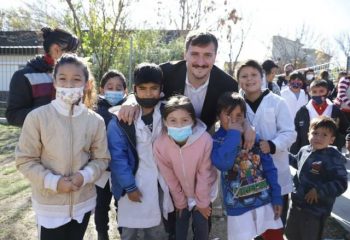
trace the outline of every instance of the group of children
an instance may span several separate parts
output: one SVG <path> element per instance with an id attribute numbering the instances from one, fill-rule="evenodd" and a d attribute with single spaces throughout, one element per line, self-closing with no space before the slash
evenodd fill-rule
<path id="1" fill-rule="evenodd" d="M 347 189 L 347 174 L 344 164 L 345 159 L 337 150 L 329 146 L 335 139 L 335 124 L 332 119 L 324 117 L 311 122 L 308 137 L 310 144 L 302 148 L 297 155 L 288 155 L 288 149 L 295 140 L 296 134 L 285 102 L 272 92 L 261 90 L 262 68 L 256 61 L 249 61 L 238 69 L 238 81 L 244 93 L 243 97 L 235 93 L 224 93 L 217 102 L 217 117 L 221 125 L 212 137 L 207 133 L 205 124 L 195 117 L 195 111 L 188 97 L 176 94 L 165 102 L 161 101 L 163 75 L 159 66 L 147 63 L 138 65 L 134 72 L 134 96 L 141 112 L 130 126 L 108 112 L 109 107 L 121 104 L 127 93 L 125 79 L 121 73 L 114 71 L 106 73 L 101 82 L 101 93 L 96 114 L 82 104 L 89 76 L 86 65 L 77 57 L 72 55 L 63 55 L 56 65 L 54 72 L 54 85 L 56 89 L 56 100 L 29 113 L 25 121 L 16 151 L 16 167 L 31 181 L 33 207 L 36 214 L 40 239 L 83 239 L 90 215 L 95 210 L 96 227 L 100 239 L 108 239 L 108 211 L 113 192 L 117 208 L 118 222 L 122 240 L 137 239 L 138 232 L 143 231 L 144 239 L 158 239 L 156 231 L 162 220 L 167 221 L 170 213 L 175 211 L 175 224 L 175 235 L 168 239 L 186 240 L 191 217 L 195 239 L 204 240 L 209 239 L 209 220 L 212 213 L 212 204 L 218 193 L 218 169 L 220 173 L 223 203 L 227 214 L 228 239 L 248 240 L 260 235 L 264 239 L 283 240 L 283 232 L 290 239 L 319 239 L 325 219 L 330 213 L 335 199 Z M 256 142 L 252 149 L 243 149 L 243 123 L 246 118 L 257 131 Z M 292 190 L 292 206 L 285 230 L 283 229 L 288 207 L 288 195 Z M 294 192 L 288 162 L 299 170 L 294 178 Z M 305 231 L 304 225 L 311 218 L 313 225 Z M 95 182 L 97 191 L 97 200 L 95 192 Z M 108 183 L 111 175 L 111 187 Z"/>

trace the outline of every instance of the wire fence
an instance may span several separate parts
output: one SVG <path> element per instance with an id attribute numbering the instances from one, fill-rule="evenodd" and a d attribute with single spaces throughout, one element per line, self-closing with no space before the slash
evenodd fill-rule
<path id="1" fill-rule="evenodd" d="M 29 59 L 33 58 L 36 54 L 42 53 L 42 46 L 0 46 L 0 108 L 4 108 L 5 106 L 11 78 L 14 72 L 24 67 Z"/>

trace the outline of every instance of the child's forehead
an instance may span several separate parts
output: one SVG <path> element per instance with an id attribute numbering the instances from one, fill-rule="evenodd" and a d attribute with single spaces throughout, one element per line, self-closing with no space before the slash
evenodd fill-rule
<path id="1" fill-rule="evenodd" d="M 57 75 L 62 75 L 62 74 L 66 75 L 70 74 L 79 75 L 83 75 L 84 77 L 84 67 L 80 65 L 73 63 L 65 63 L 67 64 L 63 64 L 57 68 Z"/>
<path id="2" fill-rule="evenodd" d="M 228 105 L 230 106 L 225 106 L 227 107 L 223 108 L 222 112 L 229 114 L 233 112 L 239 113 L 243 113 L 243 110 L 241 106 L 239 105 L 233 106 L 235 105 Z"/>
<path id="3" fill-rule="evenodd" d="M 118 84 L 123 84 L 124 81 L 118 76 L 114 76 L 116 77 L 109 78 L 106 83 L 107 84 L 112 84 L 110 83 L 116 82 L 117 84 L 120 83 Z"/>
<path id="4" fill-rule="evenodd" d="M 314 90 L 326 90 L 327 92 L 328 88 L 324 86 L 313 86 L 309 89 Z"/>
<path id="5" fill-rule="evenodd" d="M 153 82 L 149 82 L 145 83 L 137 84 L 136 87 L 160 87 L 160 84 Z"/>
<path id="6" fill-rule="evenodd" d="M 314 127 L 310 130 L 314 132 L 316 131 L 319 132 L 326 132 L 331 134 L 332 132 L 330 128 L 324 127 Z"/>

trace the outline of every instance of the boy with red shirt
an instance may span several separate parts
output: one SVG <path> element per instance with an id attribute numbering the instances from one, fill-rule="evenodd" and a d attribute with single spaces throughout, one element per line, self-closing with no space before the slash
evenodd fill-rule
<path id="1" fill-rule="evenodd" d="M 294 154 L 298 153 L 298 152 L 302 146 L 309 145 L 308 137 L 307 136 L 310 123 L 311 120 L 319 116 L 327 116 L 332 118 L 336 123 L 338 129 L 334 143 L 335 146 L 340 150 L 344 146 L 345 142 L 345 137 L 347 128 L 349 124 L 347 119 L 337 106 L 332 103 L 328 98 L 327 100 L 328 92 L 328 83 L 324 80 L 314 80 L 311 84 L 309 93 L 311 98 L 308 103 L 304 106 L 298 111 L 294 120 L 295 125 L 295 129 L 297 132 L 297 137 L 296 141 L 292 146 L 290 151 Z"/>

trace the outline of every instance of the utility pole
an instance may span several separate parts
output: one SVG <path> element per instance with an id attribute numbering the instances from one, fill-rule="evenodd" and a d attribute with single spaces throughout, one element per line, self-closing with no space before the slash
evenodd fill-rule
<path id="1" fill-rule="evenodd" d="M 129 62 L 129 77 L 127 83 L 128 81 L 128 89 L 131 90 L 132 86 L 133 78 L 132 80 L 132 76 L 133 68 L 132 70 L 133 60 L 133 38 L 131 34 L 130 39 L 130 45 Z"/>

